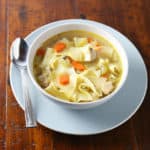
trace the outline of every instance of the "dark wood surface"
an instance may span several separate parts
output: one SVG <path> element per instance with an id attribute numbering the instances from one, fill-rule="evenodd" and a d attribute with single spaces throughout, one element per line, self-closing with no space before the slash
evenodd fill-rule
<path id="1" fill-rule="evenodd" d="M 87 136 L 83 137 L 60 134 L 50 130 L 40 125 L 36 128 L 31 128 L 29 129 L 25 128 L 24 119 L 24 113 L 17 103 L 11 90 L 8 73 L 10 60 L 9 61 L 10 46 L 12 41 L 19 36 L 24 37 L 38 27 L 53 21 L 69 18 L 84 18 L 98 21 L 111 26 L 115 28 L 124 34 L 136 45 L 144 59 L 149 73 L 150 69 L 150 0 L 0 0 L 0 74 L 0 150 L 8 149 L 9 150 L 150 150 L 150 92 L 148 91 L 143 104 L 136 114 L 131 119 L 121 126 L 109 132 L 93 136 Z"/>

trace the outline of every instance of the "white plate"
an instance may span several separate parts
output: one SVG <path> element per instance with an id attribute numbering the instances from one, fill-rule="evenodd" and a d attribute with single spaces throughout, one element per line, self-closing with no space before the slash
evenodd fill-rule
<path id="1" fill-rule="evenodd" d="M 87 21 L 91 24 L 94 24 L 103 29 L 109 32 L 115 36 L 122 44 L 127 52 L 127 54 L 129 61 L 129 74 L 127 80 L 125 84 L 119 93 L 110 101 L 100 106 L 91 109 L 83 110 L 74 110 L 62 107 L 49 100 L 39 93 L 29 79 L 29 83 L 30 93 L 33 105 L 38 122 L 44 126 L 55 131 L 68 134 L 79 135 L 89 135 L 106 132 L 119 126 L 125 122 L 134 115 L 142 103 L 147 89 L 147 73 L 145 65 L 141 56 L 135 46 L 123 35 L 117 31 L 103 24 L 91 21 Z M 21 85 L 20 74 L 17 68 L 12 64 L 10 66 L 10 81 L 13 92 L 19 105 L 24 109 L 24 103 L 22 97 Z M 39 28 L 30 34 L 25 38 L 29 44 L 34 40 L 36 36 L 46 29 L 62 23 L 64 21 L 58 21 L 53 23 L 48 24 Z M 72 22 L 76 22 L 76 20 L 72 19 Z"/>

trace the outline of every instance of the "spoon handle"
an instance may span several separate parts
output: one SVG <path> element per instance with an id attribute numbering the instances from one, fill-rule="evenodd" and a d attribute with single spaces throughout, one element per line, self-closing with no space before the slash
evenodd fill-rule
<path id="1" fill-rule="evenodd" d="M 24 109 L 25 117 L 26 127 L 33 127 L 37 126 L 37 125 L 34 113 L 33 112 L 31 101 L 29 94 L 28 87 L 27 72 L 27 70 L 25 69 L 20 69 L 21 74 L 22 88 L 23 98 L 24 102 L 25 110 Z"/>

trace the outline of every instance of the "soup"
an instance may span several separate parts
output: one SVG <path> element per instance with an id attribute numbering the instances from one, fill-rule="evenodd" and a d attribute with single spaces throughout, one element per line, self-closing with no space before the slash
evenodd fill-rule
<path id="1" fill-rule="evenodd" d="M 70 31 L 61 33 L 52 37 L 42 44 L 40 48 L 36 52 L 33 63 L 33 72 L 36 80 L 41 87 L 49 94 L 67 101 L 80 103 L 81 102 L 85 102 L 94 101 L 102 98 L 108 95 L 113 92 L 116 88 L 120 80 L 122 73 L 122 63 L 120 59 L 119 55 L 117 51 L 111 43 L 104 38 L 96 34 L 84 31 L 76 30 L 78 31 Z"/>

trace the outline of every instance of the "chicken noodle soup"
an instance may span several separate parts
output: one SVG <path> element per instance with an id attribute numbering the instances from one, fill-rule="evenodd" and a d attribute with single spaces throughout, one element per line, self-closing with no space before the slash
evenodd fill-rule
<path id="1" fill-rule="evenodd" d="M 48 93 L 56 97 L 72 102 L 81 102 L 94 101 L 104 97 L 111 93 L 117 86 L 120 80 L 122 73 L 122 64 L 119 55 L 111 43 L 102 37 L 89 32 L 83 31 L 67 31 L 69 32 L 64 32 L 57 35 L 49 39 L 38 49 L 34 58 L 33 66 L 33 70 L 36 80 L 41 87 Z"/>

